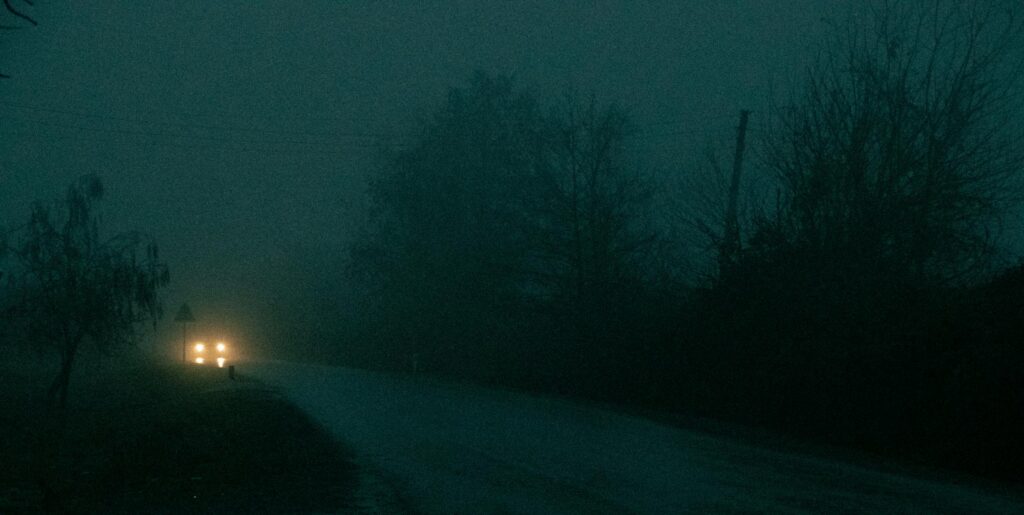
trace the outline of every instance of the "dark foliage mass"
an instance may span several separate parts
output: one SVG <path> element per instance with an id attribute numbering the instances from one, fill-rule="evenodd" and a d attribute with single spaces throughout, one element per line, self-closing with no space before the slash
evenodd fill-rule
<path id="1" fill-rule="evenodd" d="M 984 472 L 1016 476 L 1022 450 L 1007 431 L 1019 431 L 1020 383 L 1010 371 L 1021 366 L 1024 355 L 1004 342 L 1013 317 L 978 316 L 1018 303 L 1022 292 L 1012 293 L 1014 270 L 985 280 L 1000 218 L 1018 197 L 1022 154 L 1013 143 L 1020 110 L 1013 95 L 1019 62 L 1020 25 L 986 8 L 940 4 L 891 5 L 843 31 L 826 46 L 800 92 L 776 113 L 764 145 L 764 164 L 777 178 L 779 204 L 754 219 L 749 241 L 735 262 L 698 296 L 687 329 L 699 347 L 687 355 L 695 365 L 686 375 L 691 385 L 702 385 L 709 397 L 690 399 L 698 405 L 717 395 L 718 408 L 744 420 L 786 428 L 808 436 L 900 453 Z"/>
<path id="2" fill-rule="evenodd" d="M 733 419 L 809 438 L 1019 481 L 1024 448 L 1014 436 L 1022 431 L 1024 353 L 1016 343 L 1024 297 L 1020 266 L 999 272 L 994 260 L 1002 216 L 1017 206 L 1021 172 L 1019 82 L 1021 25 L 1014 13 L 989 3 L 909 2 L 866 7 L 834 30 L 796 93 L 775 103 L 751 164 L 772 186 L 759 196 L 773 199 L 745 221 L 714 278 L 688 292 L 665 271 L 664 236 L 651 221 L 652 195 L 658 188 L 632 163 L 628 114 L 617 108 L 569 99 L 549 104 L 505 78 L 478 75 L 464 88 L 452 90 L 445 104 L 422 126 L 412 146 L 391 154 L 372 188 L 375 218 L 351 254 L 350 272 L 366 295 L 343 358 L 353 364 L 430 372 Z"/>
<path id="3" fill-rule="evenodd" d="M 398 366 L 410 365 L 432 371 L 471 373 L 483 379 L 514 376 L 544 382 L 573 368 L 617 361 L 614 342 L 626 341 L 614 332 L 636 324 L 621 325 L 621 318 L 643 319 L 639 309 L 645 297 L 641 262 L 656 239 L 647 222 L 648 188 L 626 156 L 627 119 L 620 109 L 566 101 L 547 113 L 529 93 L 516 91 L 509 79 L 478 75 L 466 89 L 452 91 L 444 108 L 424 127 L 417 144 L 394 155 L 372 192 L 377 208 L 373 226 L 353 252 L 352 272 L 370 292 L 365 339 L 377 345 L 379 363 Z M 518 366 L 526 360 L 534 361 L 532 368 Z"/>

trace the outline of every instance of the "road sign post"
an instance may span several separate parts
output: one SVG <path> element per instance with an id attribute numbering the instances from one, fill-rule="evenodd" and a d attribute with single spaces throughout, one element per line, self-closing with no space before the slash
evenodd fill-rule
<path id="1" fill-rule="evenodd" d="M 182 341 L 182 359 L 183 363 L 187 362 L 186 354 L 187 342 L 187 324 L 190 322 L 195 322 L 195 318 L 187 304 L 188 303 L 183 303 L 176 316 L 174 321 L 182 323 L 183 338 Z"/>

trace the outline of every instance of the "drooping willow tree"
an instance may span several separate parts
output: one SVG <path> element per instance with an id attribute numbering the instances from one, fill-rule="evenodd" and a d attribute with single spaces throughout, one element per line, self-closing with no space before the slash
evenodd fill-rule
<path id="1" fill-rule="evenodd" d="M 28 222 L 9 236 L 8 251 L 14 262 L 9 286 L 7 315 L 30 343 L 42 351 L 52 352 L 59 357 L 59 369 L 48 391 L 51 407 L 63 408 L 67 403 L 71 373 L 78 355 L 84 345 L 91 344 L 103 353 L 134 343 L 138 326 L 146 321 L 155 322 L 161 315 L 158 290 L 167 285 L 169 277 L 166 265 L 160 260 L 155 242 L 144 234 L 132 232 L 105 237 L 100 230 L 96 204 L 102 197 L 103 187 L 96 177 L 87 175 L 68 188 L 65 198 L 52 206 L 38 202 L 34 204 Z"/>

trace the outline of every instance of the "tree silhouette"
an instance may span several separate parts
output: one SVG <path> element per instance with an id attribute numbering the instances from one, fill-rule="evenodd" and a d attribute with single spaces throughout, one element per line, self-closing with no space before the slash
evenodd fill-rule
<path id="1" fill-rule="evenodd" d="M 839 26 L 808 73 L 802 91 L 790 102 L 775 108 L 766 141 L 765 163 L 775 173 L 784 198 L 780 212 L 761 220 L 767 234 L 827 260 L 861 261 L 870 268 L 882 268 L 921 284 L 942 284 L 983 268 L 992 246 L 990 237 L 1004 207 L 1017 198 L 1022 161 L 1013 120 L 1021 111 L 1014 94 L 1022 64 L 1022 19 L 988 2 L 885 2 L 845 26 Z"/>
<path id="2" fill-rule="evenodd" d="M 52 406 L 63 408 L 67 402 L 71 372 L 77 355 L 83 344 L 89 341 L 104 353 L 132 343 L 136 340 L 136 325 L 148 321 L 156 322 L 161 313 L 157 290 L 168 283 L 168 269 L 159 259 L 156 244 L 140 233 L 122 233 L 106 239 L 101 237 L 95 204 L 103 195 L 102 183 L 94 176 L 85 176 L 67 189 L 66 197 L 52 209 L 38 202 L 33 205 L 28 223 L 13 235 L 10 251 L 16 260 L 11 298 L 12 314 L 31 344 L 56 353 L 59 357 L 59 370 L 48 391 L 48 398 Z"/>
<path id="3" fill-rule="evenodd" d="M 516 241 L 517 198 L 534 157 L 532 140 L 539 120 L 533 98 L 514 89 L 510 79 L 477 74 L 466 88 L 451 89 L 444 105 L 421 128 L 413 145 L 393 154 L 370 189 L 377 216 L 372 230 L 353 251 L 353 267 L 376 294 L 372 295 L 382 328 L 376 335 L 392 342 L 405 355 L 421 354 L 425 365 L 450 361 L 451 355 L 465 352 L 460 343 L 483 340 L 500 324 L 502 306 L 514 292 L 515 273 L 522 251 Z"/>
<path id="4" fill-rule="evenodd" d="M 532 290 L 542 295 L 561 309 L 570 311 L 578 321 L 603 318 L 611 306 L 618 303 L 620 291 L 642 276 L 640 259 L 651 247 L 656 238 L 647 217 L 652 192 L 637 168 L 628 159 L 626 145 L 629 134 L 627 115 L 615 106 L 600 109 L 593 100 L 583 105 L 569 97 L 546 119 L 543 158 L 534 169 L 532 178 L 535 182 L 524 206 L 527 221 L 525 241 L 531 258 L 524 265 L 533 283 Z"/>
<path id="5" fill-rule="evenodd" d="M 622 292 L 637 285 L 637 258 L 652 240 L 643 218 L 649 191 L 626 156 L 627 118 L 621 110 L 567 101 L 545 115 L 533 94 L 515 88 L 512 79 L 477 74 L 466 87 L 451 90 L 444 105 L 423 125 L 413 144 L 392 156 L 371 188 L 376 217 L 373 229 L 352 250 L 352 269 L 372 293 L 367 296 L 376 313 L 372 337 L 386 341 L 397 354 L 418 355 L 424 368 L 457 367 L 461 370 L 486 368 L 484 361 L 503 367 L 513 366 L 516 360 L 501 358 L 526 339 L 530 345 L 558 340 L 549 327 L 553 321 L 567 335 L 586 338 L 579 329 L 628 310 L 612 308 Z"/>

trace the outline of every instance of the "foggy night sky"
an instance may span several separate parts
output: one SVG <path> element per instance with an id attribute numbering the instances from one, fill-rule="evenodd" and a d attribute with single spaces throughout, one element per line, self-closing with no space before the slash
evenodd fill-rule
<path id="1" fill-rule="evenodd" d="M 670 177 L 700 164 L 700 151 L 707 143 L 730 144 L 739 108 L 754 109 L 753 127 L 758 127 L 772 86 L 781 88 L 807 63 L 815 33 L 826 28 L 822 18 L 841 17 L 848 3 L 840 0 L 520 2 L 466 0 L 447 2 L 261 2 L 239 1 L 195 2 L 133 1 L 73 2 L 41 0 L 26 9 L 41 25 L 0 35 L 0 71 L 13 77 L 0 83 L 0 224 L 11 226 L 26 219 L 30 200 L 57 198 L 78 175 L 97 172 L 108 190 L 103 205 L 107 233 L 137 228 L 155 236 L 173 275 L 157 345 L 178 335 L 171 318 L 183 300 L 189 302 L 200 321 L 200 333 L 259 345 L 331 312 L 329 297 L 345 293 L 341 267 L 349 237 L 364 219 L 365 185 L 375 163 L 374 134 L 399 134 L 440 106 L 449 87 L 465 85 L 474 70 L 515 76 L 519 86 L 535 88 L 544 100 L 573 89 L 628 108 L 647 154 L 646 165 Z"/>

